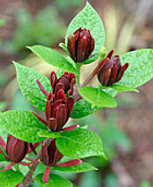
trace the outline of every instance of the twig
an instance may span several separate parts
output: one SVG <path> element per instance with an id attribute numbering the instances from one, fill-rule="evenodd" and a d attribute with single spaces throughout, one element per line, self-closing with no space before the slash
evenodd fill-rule
<path id="1" fill-rule="evenodd" d="M 94 77 L 97 73 L 99 65 L 99 62 L 98 64 L 94 70 L 93 71 L 88 77 L 78 88 L 80 89 L 82 87 L 86 86 Z"/>
<path id="2" fill-rule="evenodd" d="M 79 96 L 80 98 L 80 95 L 78 91 L 79 89 L 87 85 L 94 77 L 97 73 L 99 65 L 99 62 L 98 65 L 96 67 L 87 78 L 80 86 L 74 88 L 75 91 L 74 92 L 73 98 L 76 100 Z"/>

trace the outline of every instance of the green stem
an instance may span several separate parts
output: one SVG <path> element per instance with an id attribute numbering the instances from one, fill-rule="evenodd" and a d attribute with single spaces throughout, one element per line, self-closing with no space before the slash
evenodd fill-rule
<path id="1" fill-rule="evenodd" d="M 77 63 L 76 64 L 76 75 L 75 73 L 76 79 L 76 86 L 79 86 L 80 84 L 80 72 L 81 64 Z"/>

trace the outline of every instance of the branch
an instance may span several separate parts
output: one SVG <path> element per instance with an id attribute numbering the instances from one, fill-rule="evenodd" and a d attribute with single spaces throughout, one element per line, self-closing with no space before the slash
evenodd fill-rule
<path id="1" fill-rule="evenodd" d="M 99 61 L 98 64 L 96 67 L 87 78 L 79 87 L 78 85 L 78 90 L 76 86 L 74 89 L 75 90 L 73 96 L 73 98 L 76 100 L 79 96 L 80 98 L 80 95 L 78 91 L 79 89 L 85 86 L 94 78 L 97 73 L 99 65 Z"/>

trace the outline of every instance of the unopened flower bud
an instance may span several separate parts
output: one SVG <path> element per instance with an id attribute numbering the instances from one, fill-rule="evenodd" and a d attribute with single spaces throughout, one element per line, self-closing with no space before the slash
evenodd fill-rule
<path id="1" fill-rule="evenodd" d="M 99 66 L 97 74 L 98 79 L 100 83 L 104 86 L 110 86 L 117 82 L 122 78 L 125 71 L 128 68 L 129 64 L 130 63 L 125 63 L 122 67 L 121 64 L 120 59 L 118 55 L 117 55 L 113 57 L 112 56 L 112 55 L 114 51 L 112 50 L 103 61 L 99 63 Z"/>
<path id="2" fill-rule="evenodd" d="M 28 143 L 18 139 L 11 135 L 9 135 L 7 139 L 6 150 L 6 152 L 10 161 L 14 162 L 12 163 L 17 163 L 24 159 L 25 156 L 28 150 Z"/>
<path id="3" fill-rule="evenodd" d="M 94 48 L 94 40 L 91 35 L 89 30 L 86 30 L 86 28 L 82 29 L 80 28 L 73 33 L 69 35 L 68 40 L 68 45 L 67 43 L 68 50 L 72 59 L 76 62 L 82 62 L 88 59 L 92 52 Z"/>

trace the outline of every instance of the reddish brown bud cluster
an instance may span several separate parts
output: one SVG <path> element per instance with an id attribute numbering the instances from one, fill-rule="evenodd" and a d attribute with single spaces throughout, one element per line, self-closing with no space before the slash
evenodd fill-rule
<path id="1" fill-rule="evenodd" d="M 49 94 L 47 93 L 46 92 L 41 84 L 38 80 L 36 80 L 38 85 L 44 94 L 47 96 L 46 103 L 45 111 L 46 117 L 47 122 L 42 119 L 35 114 L 36 117 L 53 131 L 60 131 L 66 123 L 69 118 L 74 105 L 74 100 L 71 96 L 73 92 L 73 88 L 76 82 L 75 83 L 75 78 L 74 74 L 65 72 L 58 80 L 55 72 L 52 72 L 50 77 L 50 81 L 52 89 L 52 95 L 51 92 Z M 68 96 L 68 100 L 67 98 Z"/>
<path id="2" fill-rule="evenodd" d="M 14 162 L 12 163 L 17 163 L 23 160 L 26 154 L 27 154 L 28 148 L 28 143 L 18 139 L 11 135 L 9 135 L 7 139 L 6 150 L 6 152 L 10 161 Z"/>
<path id="3" fill-rule="evenodd" d="M 68 42 L 67 47 L 71 57 L 75 62 L 82 62 L 88 59 L 88 58 L 91 54 L 94 48 L 94 40 L 91 35 L 89 30 L 86 30 L 86 28 L 82 29 L 80 28 L 77 30 L 68 37 Z"/>
<path id="4" fill-rule="evenodd" d="M 130 63 L 125 63 L 122 67 L 121 64 L 120 59 L 118 55 L 117 55 L 113 57 L 112 56 L 114 51 L 112 50 L 103 61 L 99 63 L 99 66 L 97 74 L 98 79 L 103 86 L 108 86 L 112 85 L 120 80 L 121 80 L 122 77 L 126 69 L 128 68 L 129 64 Z"/>

